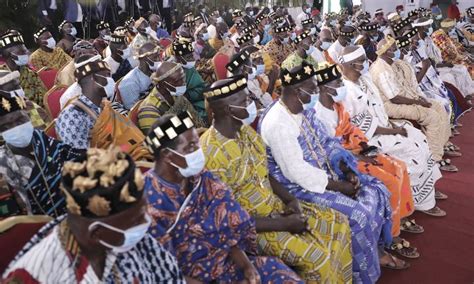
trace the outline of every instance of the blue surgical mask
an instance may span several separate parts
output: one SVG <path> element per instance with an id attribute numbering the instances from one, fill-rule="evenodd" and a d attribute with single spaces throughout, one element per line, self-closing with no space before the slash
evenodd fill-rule
<path id="1" fill-rule="evenodd" d="M 267 24 L 264 26 L 264 30 L 266 31 L 269 31 L 271 28 L 271 24 Z"/>
<path id="2" fill-rule="evenodd" d="M 311 55 L 315 50 L 315 47 L 312 45 L 311 44 L 308 50 L 305 50 L 307 56 Z"/>
<path id="3" fill-rule="evenodd" d="M 427 36 L 431 36 L 433 33 L 433 28 L 431 27 L 430 26 L 427 32 Z"/>
<path id="4" fill-rule="evenodd" d="M 393 60 L 398 59 L 400 59 L 401 53 L 401 52 L 398 48 L 394 53 L 394 57 L 392 58 Z"/>
<path id="5" fill-rule="evenodd" d="M 364 61 L 363 65 L 363 69 L 359 72 L 363 75 L 368 73 L 369 69 L 369 63 L 366 59 L 366 61 Z"/>
<path id="6" fill-rule="evenodd" d="M 356 40 L 355 36 L 354 38 L 351 38 L 350 43 L 350 45 L 354 45 Z"/>
<path id="7" fill-rule="evenodd" d="M 191 153 L 183 155 L 184 154 L 179 153 L 169 148 L 167 149 L 169 150 L 175 154 L 180 156 L 185 159 L 187 166 L 186 168 L 182 168 L 175 164 L 173 163 L 169 163 L 173 166 L 177 168 L 180 173 L 183 177 L 191 177 L 196 175 L 200 173 L 204 168 L 206 159 L 204 154 L 202 148 L 200 148 L 197 150 Z"/>
<path id="8" fill-rule="evenodd" d="M 374 35 L 376 36 L 371 36 L 371 39 L 376 42 L 378 41 L 379 37 L 378 35 Z"/>
<path id="9" fill-rule="evenodd" d="M 256 74 L 257 76 L 263 74 L 264 74 L 265 70 L 265 65 L 263 64 L 258 64 L 260 65 L 256 65 Z"/>
<path id="10" fill-rule="evenodd" d="M 31 120 L 27 122 L 16 126 L 1 133 L 1 135 L 6 143 L 13 146 L 17 148 L 24 148 L 28 146 L 31 142 L 33 135 L 34 129 Z"/>
<path id="11" fill-rule="evenodd" d="M 169 83 L 165 81 L 164 81 L 166 84 L 174 88 L 175 90 L 176 91 L 172 91 L 168 90 L 171 95 L 177 97 L 181 96 L 185 94 L 187 90 L 187 86 L 186 85 L 180 86 L 174 86 Z"/>
<path id="12" fill-rule="evenodd" d="M 336 96 L 332 96 L 333 101 L 336 102 L 340 102 L 344 100 L 347 94 L 347 90 L 346 86 L 342 86 L 337 88 L 332 88 L 334 87 L 326 86 L 331 89 L 336 90 L 337 94 Z"/>
<path id="13" fill-rule="evenodd" d="M 308 110 L 314 108 L 314 107 L 319 100 L 319 94 L 315 93 L 312 94 L 302 89 L 299 90 L 306 94 L 311 96 L 310 102 L 306 103 L 304 103 L 298 98 L 298 99 L 302 105 L 302 106 L 304 110 Z"/>
<path id="14" fill-rule="evenodd" d="M 24 66 L 28 64 L 29 59 L 29 55 L 27 54 L 23 55 L 19 55 L 13 54 L 14 55 L 19 59 L 15 60 L 14 61 L 17 66 Z"/>
<path id="15" fill-rule="evenodd" d="M 119 246 L 115 246 L 108 243 L 102 240 L 98 240 L 102 245 L 110 249 L 116 253 L 124 253 L 134 248 L 145 236 L 152 222 L 151 218 L 147 213 L 145 216 L 146 222 L 142 224 L 126 229 L 128 230 L 123 230 L 110 225 L 106 223 L 100 221 L 96 221 L 90 224 L 88 230 L 91 231 L 94 227 L 99 226 L 103 227 L 115 232 L 123 235 L 124 239 L 123 243 Z"/>
<path id="16" fill-rule="evenodd" d="M 242 122 L 244 126 L 245 125 L 249 125 L 255 121 L 257 114 L 257 110 L 256 105 L 254 101 L 253 101 L 246 107 L 245 107 L 229 105 L 231 107 L 243 109 L 247 109 L 246 110 L 249 115 L 248 117 L 243 119 L 236 117 L 232 115 L 233 118 L 238 120 Z"/>
<path id="17" fill-rule="evenodd" d="M 75 37 L 77 34 L 77 29 L 74 27 L 72 27 L 70 33 L 70 35 Z"/>
<path id="18" fill-rule="evenodd" d="M 328 50 L 333 43 L 334 42 L 329 42 L 323 41 L 321 44 L 321 49 L 326 50 Z"/>
<path id="19" fill-rule="evenodd" d="M 257 75 L 256 72 L 256 68 L 254 67 L 252 67 L 252 71 L 250 74 L 249 72 L 247 76 L 247 80 L 250 80 L 248 81 L 255 79 L 256 75 Z"/>
<path id="20" fill-rule="evenodd" d="M 202 40 L 206 41 L 210 38 L 209 33 L 206 33 L 202 34 Z"/>
<path id="21" fill-rule="evenodd" d="M 297 36 L 295 32 L 292 32 L 291 35 L 291 39 L 293 42 L 294 38 L 295 40 Z"/>

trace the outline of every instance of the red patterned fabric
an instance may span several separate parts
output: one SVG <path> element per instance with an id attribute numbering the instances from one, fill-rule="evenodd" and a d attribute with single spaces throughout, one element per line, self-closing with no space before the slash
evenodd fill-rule
<path id="1" fill-rule="evenodd" d="M 218 52 L 212 59 L 217 80 L 227 79 L 227 71 L 226 66 L 229 62 L 230 60 L 228 56 L 222 53 Z"/>
<path id="2" fill-rule="evenodd" d="M 44 69 L 46 70 L 41 70 L 38 74 L 40 78 L 43 82 L 47 89 L 48 90 L 50 90 L 54 85 L 55 80 L 58 70 L 54 69 Z"/>

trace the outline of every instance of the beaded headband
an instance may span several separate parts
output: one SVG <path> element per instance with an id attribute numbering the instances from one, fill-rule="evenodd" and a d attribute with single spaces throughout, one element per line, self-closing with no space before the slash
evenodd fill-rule
<path id="1" fill-rule="evenodd" d="M 8 32 L 0 37 L 0 49 L 5 48 L 11 47 L 12 46 L 24 44 L 24 40 L 21 34 L 14 32 L 8 31 L 10 32 Z"/>
<path id="2" fill-rule="evenodd" d="M 70 23 L 68 21 L 64 20 L 58 27 L 59 31 L 61 31 L 65 24 Z"/>
<path id="3" fill-rule="evenodd" d="M 225 98 L 230 96 L 240 91 L 245 89 L 247 86 L 247 79 L 243 76 L 236 76 L 229 78 L 233 80 L 228 82 L 223 86 L 222 86 L 211 88 L 204 92 L 204 97 L 205 97 L 207 101 L 212 101 Z"/>
<path id="4" fill-rule="evenodd" d="M 292 72 L 286 69 L 285 68 L 281 70 L 280 78 L 282 82 L 283 86 L 290 86 L 302 82 L 311 78 L 315 75 L 317 70 L 316 67 L 305 61 L 303 61 L 301 67 L 302 68 L 295 72 Z"/>
<path id="5" fill-rule="evenodd" d="M 466 14 L 471 17 L 474 16 L 474 7 L 471 7 L 466 10 Z"/>
<path id="6" fill-rule="evenodd" d="M 383 13 L 383 9 L 380 8 L 376 10 L 374 14 L 375 15 L 382 13 Z"/>
<path id="7" fill-rule="evenodd" d="M 396 43 L 398 48 L 402 48 L 407 46 L 411 44 L 411 42 L 409 38 L 405 35 L 405 36 L 398 37 L 396 40 Z"/>
<path id="8" fill-rule="evenodd" d="M 417 12 L 419 11 L 415 9 L 415 10 L 410 11 L 408 14 L 408 16 L 409 18 L 413 16 L 417 16 L 419 13 Z"/>
<path id="9" fill-rule="evenodd" d="M 385 37 L 386 43 L 382 45 L 380 45 L 381 41 L 377 47 L 377 49 L 376 53 L 378 56 L 382 55 L 395 43 L 395 39 L 392 36 L 388 35 Z"/>
<path id="10" fill-rule="evenodd" d="M 96 28 L 98 31 L 103 30 L 109 28 L 110 28 L 109 23 L 102 21 L 100 21 L 100 23 L 96 25 Z"/>
<path id="11" fill-rule="evenodd" d="M 340 31 L 339 34 L 341 36 L 349 37 L 350 38 L 354 36 L 355 32 L 355 31 L 350 32 L 346 32 Z"/>
<path id="12" fill-rule="evenodd" d="M 293 40 L 294 43 L 297 44 L 301 42 L 306 38 L 310 36 L 309 31 L 305 31 L 302 33 Z"/>
<path id="13" fill-rule="evenodd" d="M 45 27 L 43 27 L 33 35 L 36 40 L 44 33 L 48 31 L 49 30 Z"/>
<path id="14" fill-rule="evenodd" d="M 390 13 L 387 18 L 388 18 L 389 21 L 394 22 L 395 22 L 401 19 L 400 15 L 398 13 L 394 12 L 392 13 Z"/>
<path id="15" fill-rule="evenodd" d="M 408 17 L 402 20 L 402 21 L 395 25 L 393 27 L 394 32 L 398 32 L 399 31 L 403 28 L 411 24 L 411 21 Z"/>
<path id="16" fill-rule="evenodd" d="M 418 29 L 416 28 L 411 29 L 408 33 L 407 33 L 403 36 L 405 36 L 409 39 L 410 39 L 417 35 L 418 31 Z"/>
<path id="17" fill-rule="evenodd" d="M 170 120 L 166 122 L 162 125 L 150 130 L 150 131 L 145 140 L 147 147 L 151 153 L 156 153 L 159 151 L 163 144 L 172 141 L 176 138 L 181 134 L 194 127 L 195 125 L 191 115 L 187 112 L 182 112 L 170 118 Z"/>
<path id="18" fill-rule="evenodd" d="M 314 22 L 312 18 L 308 18 L 310 19 L 306 19 L 301 21 L 301 25 L 313 24 L 313 22 Z"/>
<path id="19" fill-rule="evenodd" d="M 118 35 L 114 33 L 114 34 L 111 35 L 111 38 L 110 43 L 121 44 L 127 44 L 127 40 L 126 36 L 122 35 Z"/>
<path id="20" fill-rule="evenodd" d="M 232 17 L 234 18 L 238 17 L 242 17 L 242 11 L 240 10 L 236 10 L 232 13 Z"/>
<path id="21" fill-rule="evenodd" d="M 182 40 L 178 40 L 178 41 L 173 42 L 172 48 L 175 55 L 180 55 L 180 56 L 188 54 L 193 52 L 194 50 L 192 43 L 193 42 L 186 42 Z"/>
<path id="22" fill-rule="evenodd" d="M 134 23 L 135 21 L 131 16 L 130 18 L 126 20 L 124 24 L 125 26 L 129 26 L 129 25 Z"/>
<path id="23" fill-rule="evenodd" d="M 119 26 L 114 30 L 114 34 L 118 35 L 122 35 L 125 36 L 127 32 L 127 31 L 126 27 L 120 26 Z"/>
<path id="24" fill-rule="evenodd" d="M 248 33 L 252 33 L 253 31 L 254 30 L 258 28 L 256 26 L 252 24 L 252 25 L 249 26 L 244 29 L 242 33 L 244 34 Z"/>
<path id="25" fill-rule="evenodd" d="M 275 33 L 279 33 L 288 32 L 290 30 L 288 26 L 278 27 L 275 26 L 273 30 Z"/>
<path id="26" fill-rule="evenodd" d="M 198 22 L 196 21 L 202 20 L 202 18 L 199 14 L 198 16 L 194 17 L 193 22 Z"/>
<path id="27" fill-rule="evenodd" d="M 319 85 L 323 85 L 333 81 L 341 78 L 343 76 L 342 75 L 339 68 L 337 64 L 330 65 L 326 64 L 323 64 L 321 69 L 317 70 L 315 76 Z"/>
<path id="28" fill-rule="evenodd" d="M 260 22 L 261 21 L 267 17 L 267 16 L 268 15 L 263 13 L 258 15 L 257 14 L 256 21 Z"/>
<path id="29" fill-rule="evenodd" d="M 371 24 L 367 24 L 360 27 L 361 30 L 366 31 L 374 31 L 379 29 L 380 27 L 381 26 L 377 23 L 373 23 Z"/>
<path id="30" fill-rule="evenodd" d="M 243 50 L 245 51 L 240 52 L 237 57 L 226 65 L 226 69 L 232 73 L 239 68 L 249 59 L 251 54 L 250 53 L 248 50 Z"/>
<path id="31" fill-rule="evenodd" d="M 250 41 L 253 39 L 253 35 L 249 33 L 247 33 L 242 36 L 238 38 L 237 39 L 236 41 L 238 45 L 241 45 Z"/>

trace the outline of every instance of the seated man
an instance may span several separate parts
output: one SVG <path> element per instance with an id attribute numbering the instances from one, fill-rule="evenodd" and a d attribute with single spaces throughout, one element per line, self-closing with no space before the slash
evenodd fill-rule
<path id="1" fill-rule="evenodd" d="M 200 141 L 207 160 L 206 168 L 223 182 L 228 185 L 236 199 L 250 214 L 256 221 L 257 241 L 262 254 L 279 257 L 289 266 L 293 267 L 302 278 L 309 283 L 350 283 L 352 279 L 349 231 L 347 220 L 342 214 L 331 209 L 299 201 L 271 176 L 268 175 L 267 163 L 264 145 L 259 135 L 248 125 L 256 119 L 255 102 L 249 103 L 245 77 L 238 76 L 229 79 L 217 81 L 205 95 L 213 114 L 213 125 L 201 136 Z"/>
<path id="2" fill-rule="evenodd" d="M 329 55 L 331 59 L 331 61 L 335 62 L 339 62 L 338 59 L 341 54 L 344 47 L 354 45 L 356 38 L 356 29 L 352 26 L 344 26 L 339 29 L 339 35 L 336 41 L 329 47 L 328 52 Z"/>
<path id="3" fill-rule="evenodd" d="M 207 123 L 208 119 L 206 110 L 204 102 L 203 92 L 206 87 L 206 83 L 205 82 L 197 71 L 195 67 L 196 62 L 193 56 L 193 50 L 194 52 L 193 43 L 183 38 L 179 38 L 173 42 L 172 47 L 175 62 L 182 64 L 186 77 L 186 90 L 185 97 L 190 101 L 202 120 Z"/>
<path id="4" fill-rule="evenodd" d="M 343 62 L 344 83 L 347 88 L 347 95 L 342 104 L 351 117 L 351 122 L 357 126 L 369 140 L 368 144 L 378 147 L 381 152 L 401 160 L 407 165 L 410 176 L 411 189 L 414 199 L 414 206 L 416 210 L 436 216 L 443 216 L 447 214 L 437 206 L 435 199 L 446 199 L 445 195 L 435 190 L 436 181 L 441 178 L 441 174 L 433 159 L 424 134 L 409 123 L 402 121 L 391 121 L 388 116 L 379 90 L 374 84 L 368 66 L 367 58 L 364 51 L 357 47 L 346 47 L 343 52 L 342 58 Z M 402 221 L 402 231 L 404 226 Z"/>
<path id="5" fill-rule="evenodd" d="M 314 52 L 315 48 L 313 44 L 312 36 L 309 33 L 309 31 L 305 31 L 293 40 L 294 47 L 297 49 L 292 53 L 285 59 L 281 65 L 281 68 L 291 69 L 295 66 L 301 65 L 303 61 L 305 61 L 315 66 L 319 63 L 310 55 Z"/>
<path id="6" fill-rule="evenodd" d="M 45 67 L 58 70 L 67 64 L 72 58 L 60 48 L 56 46 L 56 42 L 49 31 L 44 27 L 34 34 L 35 41 L 40 47 L 30 55 L 30 63 L 36 70 L 40 70 L 41 68 Z"/>
<path id="7" fill-rule="evenodd" d="M 196 60 L 196 69 L 203 79 L 209 85 L 216 81 L 216 79 L 213 61 L 212 60 L 216 53 L 216 51 L 210 46 L 209 41 L 209 33 L 205 24 L 203 24 L 197 28 L 194 34 L 194 41 L 195 39 L 194 47 L 194 51 L 193 55 Z"/>
<path id="8" fill-rule="evenodd" d="M 266 145 L 269 162 L 269 174 L 296 197 L 319 206 L 333 209 L 347 216 L 352 231 L 353 277 L 355 283 L 364 282 L 376 282 L 380 275 L 379 246 L 391 244 L 391 210 L 389 200 L 389 193 L 384 185 L 379 181 L 358 171 L 356 158 L 341 146 L 339 140 L 329 136 L 323 124 L 317 119 L 315 110 L 312 105 L 317 96 L 311 95 L 317 87 L 315 77 L 320 85 L 341 76 L 335 65 L 316 71 L 316 67 L 303 61 L 303 64 L 290 70 L 282 69 L 281 76 L 283 86 L 281 99 L 268 108 L 260 120 L 260 127 L 262 138 Z M 343 96 L 344 88 L 337 88 L 338 95 Z"/>
<path id="9" fill-rule="evenodd" d="M 261 278 L 261 283 L 285 282 L 303 283 L 295 273 L 280 260 L 274 257 L 256 257 L 256 234 L 254 221 L 232 196 L 230 188 L 205 169 L 205 156 L 199 144 L 199 137 L 191 117 L 186 111 L 177 115 L 167 114 L 156 121 L 146 140 L 154 154 L 155 167 L 146 174 L 145 189 L 148 200 L 148 211 L 154 221 L 151 227 L 151 234 L 174 253 L 183 272 L 188 281 L 197 280 L 204 283 L 217 282 L 237 282 L 247 280 L 249 284 Z M 173 130 L 177 136 L 157 135 L 158 131 L 164 130 L 167 134 L 169 129 Z M 180 214 L 180 208 L 188 205 L 189 209 Z M 186 184 L 183 189 L 182 184 Z"/>
<path id="10" fill-rule="evenodd" d="M 157 39 L 165 38 L 169 38 L 170 36 L 167 30 L 163 28 L 163 23 L 160 16 L 156 14 L 151 14 L 148 19 L 149 23 L 151 28 L 156 34 Z"/>
<path id="11" fill-rule="evenodd" d="M 128 45 L 125 32 L 126 32 L 125 28 L 119 26 L 113 34 L 112 34 L 109 46 L 112 53 L 103 60 L 110 66 L 112 77 L 116 82 L 126 75 L 132 70 L 132 66 L 129 60 L 131 57 L 131 49 Z"/>
<path id="12" fill-rule="evenodd" d="M 235 53 L 235 46 L 231 40 L 229 38 L 229 29 L 226 23 L 224 22 L 220 22 L 216 24 L 216 36 L 209 39 L 209 43 L 212 48 L 218 52 L 225 54 L 230 57 L 231 56 Z"/>
<path id="13" fill-rule="evenodd" d="M 156 120 L 163 115 L 170 114 L 176 115 L 182 111 L 186 111 L 190 113 L 197 127 L 206 127 L 206 123 L 201 120 L 198 114 L 191 104 L 184 95 L 186 91 L 185 78 L 184 70 L 180 64 L 164 61 L 152 76 L 153 83 L 155 87 L 140 105 L 138 113 L 138 125 L 141 131 L 146 135 Z"/>
<path id="14" fill-rule="evenodd" d="M 1 70 L 0 75 L 0 94 L 2 103 L 0 107 L 0 135 L 6 143 L 0 147 L 0 175 L 4 176 L 8 185 L 15 190 L 21 205 L 28 214 L 42 214 L 57 217 L 65 212 L 65 200 L 59 189 L 60 174 L 63 163 L 78 156 L 81 152 L 47 136 L 43 131 L 34 129 L 30 118 L 25 110 L 26 103 L 23 97 L 13 91 L 21 90 L 18 79 L 13 73 Z"/>
<path id="15" fill-rule="evenodd" d="M 141 99 L 147 96 L 152 86 L 150 77 L 152 73 L 156 71 L 160 64 L 160 47 L 155 43 L 145 43 L 139 50 L 138 61 L 139 59 L 139 65 L 131 70 L 128 74 L 124 76 L 118 86 L 122 102 L 124 107 L 129 110 Z"/>
<path id="16" fill-rule="evenodd" d="M 443 106 L 434 100 L 426 99 L 418 85 L 415 74 L 410 64 L 402 60 L 404 56 L 395 44 L 395 39 L 388 37 L 379 42 L 377 51 L 378 59 L 370 66 L 370 72 L 375 84 L 381 92 L 383 98 L 386 111 L 390 118 L 414 120 L 422 126 L 426 135 L 434 160 L 440 164 L 440 169 L 447 171 L 457 171 L 456 167 L 450 164 L 450 160 L 443 160 L 444 151 L 444 147 L 447 143 L 451 134 L 450 123 L 449 118 Z"/>
<path id="17" fill-rule="evenodd" d="M 328 50 L 332 45 L 334 42 L 333 37 L 331 31 L 327 29 L 323 29 L 318 35 L 318 38 L 315 44 L 316 48 L 311 55 L 316 61 L 317 62 L 328 62 L 332 64 L 334 63 L 328 52 Z"/>
<path id="18" fill-rule="evenodd" d="M 379 31 L 380 27 L 380 23 L 376 22 L 372 22 L 361 25 L 360 28 L 362 31 L 360 38 L 356 40 L 355 45 L 362 45 L 367 55 L 367 56 L 371 63 L 377 59 L 377 53 L 376 55 L 377 45 L 378 41 L 382 39 L 383 37 Z"/>
<path id="19" fill-rule="evenodd" d="M 273 30 L 273 39 L 266 44 L 262 49 L 263 53 L 268 55 L 272 62 L 271 64 L 275 64 L 280 66 L 282 63 L 288 56 L 292 51 L 292 46 L 291 48 L 289 33 L 290 29 L 288 25 L 285 25 L 281 27 L 274 25 Z"/>
<path id="20" fill-rule="evenodd" d="M 6 283 L 185 283 L 184 278 L 179 269 L 175 258 L 147 233 L 152 221 L 150 216 L 146 213 L 146 199 L 144 195 L 144 178 L 130 157 L 114 148 L 109 150 L 90 149 L 75 161 L 66 163 L 62 171 L 58 171 L 57 175 L 62 175 L 61 187 L 66 200 L 67 214 L 52 221 L 43 227 L 20 252 L 4 273 L 2 277 Z M 59 262 L 63 265 L 53 265 Z"/>
<path id="21" fill-rule="evenodd" d="M 58 42 L 57 46 L 61 48 L 67 54 L 71 56 L 72 56 L 72 52 L 74 43 L 76 40 L 77 31 L 75 27 L 70 22 L 64 21 L 59 25 L 58 29 L 62 36 L 61 40 Z"/>
<path id="22" fill-rule="evenodd" d="M 139 51 L 144 44 L 148 43 L 152 43 L 157 44 L 157 41 L 156 34 L 151 28 L 147 20 L 142 17 L 141 17 L 136 21 L 135 21 L 133 26 L 136 30 L 136 34 L 130 44 L 130 46 L 132 50 L 132 54 L 133 56 L 137 56 L 139 55 Z"/>
<path id="23" fill-rule="evenodd" d="M 99 34 L 99 36 L 95 39 L 94 40 L 92 44 L 99 54 L 104 57 L 105 55 L 105 51 L 107 48 L 110 42 L 111 38 L 111 31 L 109 23 L 102 21 L 101 21 L 96 25 L 96 29 Z"/>
<path id="24" fill-rule="evenodd" d="M 106 63 L 102 61 L 100 55 L 83 55 L 76 64 L 76 78 L 81 90 L 81 95 L 74 102 L 78 101 L 78 103 L 72 103 L 65 107 L 57 119 L 56 126 L 56 131 L 61 140 L 65 143 L 79 149 L 87 149 L 90 143 L 91 137 L 90 133 L 96 122 L 96 120 L 101 111 L 101 105 L 103 98 L 108 98 L 112 97 L 116 85 L 110 75 L 110 70 Z"/>

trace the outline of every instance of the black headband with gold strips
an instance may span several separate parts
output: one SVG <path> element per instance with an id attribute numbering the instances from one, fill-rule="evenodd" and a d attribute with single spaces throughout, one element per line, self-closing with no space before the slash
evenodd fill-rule
<path id="1" fill-rule="evenodd" d="M 114 34 L 119 35 L 123 35 L 125 36 L 127 32 L 127 31 L 126 27 L 120 26 L 119 26 L 115 28 L 114 33 Z"/>
<path id="2" fill-rule="evenodd" d="M 43 27 L 35 33 L 34 34 L 34 38 L 37 39 L 44 33 L 48 31 L 49 30 L 45 27 Z"/>
<path id="3" fill-rule="evenodd" d="M 341 78 L 343 76 L 342 75 L 337 64 L 329 65 L 325 64 L 322 68 L 318 69 L 315 74 L 316 80 L 317 78 L 318 85 L 323 85 L 333 81 Z"/>
<path id="4" fill-rule="evenodd" d="M 61 31 L 65 24 L 70 23 L 68 21 L 64 20 L 58 27 L 59 31 L 61 32 Z"/>
<path id="5" fill-rule="evenodd" d="M 103 21 L 99 21 L 101 22 L 97 24 L 96 27 L 96 28 L 98 31 L 103 30 L 109 28 L 110 28 L 110 27 L 109 23 Z"/>
<path id="6" fill-rule="evenodd" d="M 251 33 L 247 33 L 238 38 L 237 39 L 236 41 L 239 46 L 252 40 L 253 39 L 253 35 Z"/>
<path id="7" fill-rule="evenodd" d="M 474 16 L 474 6 L 472 7 L 471 7 L 466 10 L 466 14 L 471 17 Z"/>
<path id="8" fill-rule="evenodd" d="M 301 21 L 301 25 L 305 26 L 303 25 L 313 24 L 314 22 L 312 18 L 308 18 L 310 19 L 306 19 Z"/>
<path id="9" fill-rule="evenodd" d="M 409 18 L 413 16 L 417 16 L 419 14 L 418 10 L 415 9 L 415 10 L 410 11 L 408 14 L 408 16 Z"/>
<path id="10" fill-rule="evenodd" d="M 145 140 L 148 149 L 153 153 L 157 153 L 161 148 L 163 144 L 170 142 L 177 138 L 181 134 L 194 127 L 195 125 L 191 115 L 186 110 L 170 118 L 171 119 L 160 126 L 153 129 L 151 129 Z"/>
<path id="11" fill-rule="evenodd" d="M 110 43 L 121 44 L 127 44 L 127 37 L 124 35 L 119 35 L 114 33 L 114 34 L 111 35 L 111 38 Z"/>
<path id="12" fill-rule="evenodd" d="M 240 68 L 250 57 L 251 55 L 249 51 L 248 50 L 244 50 L 240 52 L 237 57 L 226 65 L 226 69 L 232 73 L 236 70 Z"/>
<path id="13" fill-rule="evenodd" d="M 418 31 L 418 27 L 417 29 L 416 27 L 412 29 L 407 33 L 404 35 L 409 39 L 410 39 L 417 35 Z"/>
<path id="14" fill-rule="evenodd" d="M 236 10 L 232 13 L 232 17 L 234 18 L 238 17 L 242 17 L 242 15 L 243 15 L 241 10 Z"/>
<path id="15" fill-rule="evenodd" d="M 256 23 L 258 24 L 267 17 L 267 14 L 263 13 L 262 13 L 258 15 L 257 15 L 256 19 Z"/>
<path id="16" fill-rule="evenodd" d="M 287 32 L 291 29 L 287 26 L 279 27 L 275 26 L 273 30 L 275 34 L 276 33 L 280 33 Z"/>
<path id="17" fill-rule="evenodd" d="M 21 34 L 14 32 L 8 31 L 10 32 L 8 32 L 0 37 L 0 49 L 5 48 L 11 47 L 12 46 L 24 44 L 24 40 Z"/>
<path id="18" fill-rule="evenodd" d="M 253 31 L 254 30 L 258 28 L 253 24 L 251 24 L 251 25 L 245 28 L 245 29 L 241 32 L 245 34 L 246 33 L 252 33 Z"/>
<path id="19" fill-rule="evenodd" d="M 7 114 L 11 113 L 15 111 L 22 110 L 26 109 L 26 103 L 24 98 L 20 96 L 11 96 L 9 93 L 8 95 L 3 93 L 4 92 L 0 92 L 0 98 L 1 96 L 0 105 L 1 105 L 0 110 L 0 116 L 3 116 Z"/>
<path id="20" fill-rule="evenodd" d="M 374 23 L 370 24 L 366 24 L 361 26 L 360 29 L 364 31 L 374 31 L 379 29 L 380 27 L 381 26 L 377 23 Z"/>
<path id="21" fill-rule="evenodd" d="M 342 36 L 348 37 L 350 38 L 354 36 L 355 32 L 355 30 L 351 32 L 344 32 L 340 30 L 339 35 Z"/>
<path id="22" fill-rule="evenodd" d="M 93 61 L 88 63 L 83 66 L 77 67 L 74 74 L 77 80 L 78 81 L 91 74 L 99 72 L 105 70 L 110 71 L 108 64 L 101 60 L 96 60 L 98 61 Z"/>
<path id="23" fill-rule="evenodd" d="M 306 38 L 310 36 L 309 33 L 309 31 L 304 31 L 303 33 L 296 37 L 293 41 L 296 45 L 297 44 L 301 42 Z"/>
<path id="24" fill-rule="evenodd" d="M 173 43 L 172 48 L 175 55 L 177 55 L 182 56 L 193 52 L 194 50 L 192 43 L 193 42 L 190 42 L 182 40 L 178 40 L 174 42 Z"/>
<path id="25" fill-rule="evenodd" d="M 216 87 L 207 89 L 204 93 L 204 97 L 205 97 L 207 101 L 212 101 L 225 98 L 230 96 L 240 91 L 245 89 L 247 86 L 247 79 L 243 76 L 239 75 L 241 76 L 236 76 L 229 78 L 232 79 L 223 86 Z"/>
<path id="26" fill-rule="evenodd" d="M 400 31 L 402 29 L 407 26 L 411 24 L 411 22 L 409 18 L 405 18 L 403 19 L 397 24 L 393 26 L 393 30 L 396 32 Z"/>
<path id="27" fill-rule="evenodd" d="M 194 17 L 193 22 L 198 22 L 196 21 L 202 20 L 202 18 L 199 14 L 198 16 Z"/>
<path id="28" fill-rule="evenodd" d="M 136 21 L 131 17 L 125 21 L 124 25 L 127 26 L 128 26 L 134 23 Z"/>
<path id="29" fill-rule="evenodd" d="M 290 72 L 290 71 L 286 69 L 282 69 L 281 71 L 280 78 L 282 82 L 283 86 L 289 86 L 294 85 L 309 79 L 313 77 L 316 73 L 316 67 L 311 64 L 306 62 L 307 61 L 303 61 L 302 66 L 302 68 L 295 72 Z"/>
<path id="30" fill-rule="evenodd" d="M 410 39 L 405 35 L 406 36 L 397 37 L 396 42 L 398 48 L 402 48 L 410 45 L 411 43 Z"/>

